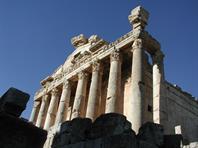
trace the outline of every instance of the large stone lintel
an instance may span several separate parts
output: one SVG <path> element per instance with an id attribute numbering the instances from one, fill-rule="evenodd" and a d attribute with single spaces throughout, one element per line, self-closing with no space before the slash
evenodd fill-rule
<path id="1" fill-rule="evenodd" d="M 143 40 L 144 38 L 145 44 L 146 45 L 144 45 L 149 53 L 152 54 L 154 54 L 156 51 L 161 49 L 161 46 L 159 42 L 146 31 L 144 31 Z"/>
<path id="2" fill-rule="evenodd" d="M 144 47 L 152 56 L 156 51 L 161 49 L 161 46 L 159 42 L 146 31 L 136 30 L 134 30 L 133 33 L 133 37 L 134 39 L 138 39 L 139 38 L 143 40 Z"/>

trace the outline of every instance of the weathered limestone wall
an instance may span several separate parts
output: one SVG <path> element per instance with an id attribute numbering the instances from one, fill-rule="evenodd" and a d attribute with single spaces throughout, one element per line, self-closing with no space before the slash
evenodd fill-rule
<path id="1" fill-rule="evenodd" d="M 167 129 L 170 135 L 171 134 L 175 133 L 175 126 L 181 125 L 181 130 L 182 134 L 185 139 L 189 139 L 191 143 L 192 142 L 198 141 L 198 102 L 197 102 L 189 95 L 184 93 L 179 87 L 175 87 L 169 83 L 166 83 L 167 93 L 167 102 L 168 122 Z"/>

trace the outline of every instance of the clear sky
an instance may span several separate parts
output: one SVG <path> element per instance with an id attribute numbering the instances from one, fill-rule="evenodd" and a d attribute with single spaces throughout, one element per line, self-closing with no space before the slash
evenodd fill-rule
<path id="1" fill-rule="evenodd" d="M 198 9 L 198 0 L 193 0 L 137 0 L 0 0 L 0 89 L 0 96 L 11 86 L 15 87 L 29 93 L 31 97 L 26 110 L 22 117 L 29 118 L 32 107 L 34 93 L 40 88 L 40 81 L 53 72 L 59 65 L 63 64 L 66 58 L 74 49 L 69 40 L 74 36 L 82 33 L 88 37 L 93 34 L 96 34 L 108 41 L 113 41 L 130 31 L 131 27 L 128 21 L 128 16 L 133 8 L 140 4 L 147 9 L 150 13 L 149 23 L 146 29 L 161 43 L 162 49 L 166 55 L 165 60 L 165 72 L 166 80 L 181 87 L 185 91 L 189 92 L 194 96 L 198 97 Z"/>

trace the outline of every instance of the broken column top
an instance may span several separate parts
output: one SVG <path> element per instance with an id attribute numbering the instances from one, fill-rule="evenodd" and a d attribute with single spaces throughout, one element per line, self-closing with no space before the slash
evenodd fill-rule
<path id="1" fill-rule="evenodd" d="M 149 16 L 149 12 L 142 7 L 143 6 L 138 6 L 132 10 L 131 13 L 128 18 L 130 23 L 133 27 L 133 29 L 138 29 L 136 28 L 143 29 L 144 29 L 147 24 Z"/>

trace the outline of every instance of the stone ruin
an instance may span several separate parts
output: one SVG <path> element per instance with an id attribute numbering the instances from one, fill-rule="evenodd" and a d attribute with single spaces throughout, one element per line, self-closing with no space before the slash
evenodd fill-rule
<path id="1" fill-rule="evenodd" d="M 25 119 L 19 118 L 21 114 L 25 109 L 30 96 L 26 93 L 14 88 L 10 88 L 1 98 L 0 96 L 0 144 L 0 148 L 42 148 L 45 141 L 46 140 L 47 132 L 39 128 L 28 122 Z"/>
<path id="2" fill-rule="evenodd" d="M 182 144 L 182 135 L 164 135 L 162 125 L 153 123 L 152 122 L 148 122 L 142 125 L 137 136 L 131 128 L 131 123 L 127 120 L 125 116 L 120 114 L 114 113 L 110 113 L 108 114 L 104 114 L 100 116 L 92 123 L 91 119 L 87 118 L 76 118 L 70 121 L 63 122 L 60 126 L 59 131 L 55 134 L 54 139 L 51 146 L 53 148 L 180 148 Z"/>
<path id="3" fill-rule="evenodd" d="M 56 130 L 48 131 L 48 135 L 54 134 L 51 144 L 49 146 L 49 137 L 46 142 L 47 132 L 37 127 L 21 118 L 19 118 L 23 110 L 24 110 L 29 99 L 29 95 L 21 91 L 14 88 L 10 88 L 0 99 L 0 130 L 1 128 L 0 136 L 0 148 L 41 148 L 45 147 L 58 148 L 181 148 L 183 143 L 183 139 L 181 135 L 164 135 L 164 130 L 162 125 L 149 122 L 144 123 L 139 130 L 137 134 L 131 129 L 132 125 L 126 118 L 123 114 L 113 113 L 104 114 L 100 115 L 94 122 L 88 118 L 82 118 L 78 117 L 70 121 L 66 121 L 61 124 L 57 126 Z M 55 129 L 54 127 L 51 129 Z"/>

